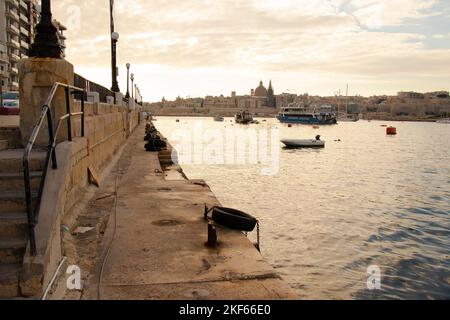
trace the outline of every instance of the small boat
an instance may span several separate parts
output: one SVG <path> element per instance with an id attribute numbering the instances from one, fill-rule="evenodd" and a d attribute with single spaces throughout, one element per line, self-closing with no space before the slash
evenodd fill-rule
<path id="1" fill-rule="evenodd" d="M 239 112 L 235 115 L 235 119 L 236 123 L 241 124 L 246 124 L 246 125 L 254 122 L 253 116 L 251 114 L 248 110 Z"/>
<path id="2" fill-rule="evenodd" d="M 303 140 L 299 139 L 286 139 L 280 141 L 284 144 L 285 144 L 286 148 L 325 148 L 325 141 L 321 141 L 320 136 L 317 136 L 316 139 L 307 139 Z"/>
<path id="3" fill-rule="evenodd" d="M 443 119 L 436 121 L 437 123 L 444 124 L 450 124 L 450 118 L 446 118 L 448 119 Z"/>
<path id="4" fill-rule="evenodd" d="M 216 116 L 215 118 L 214 116 L 214 121 L 217 122 L 224 122 L 225 120 L 225 118 L 220 116 Z"/>

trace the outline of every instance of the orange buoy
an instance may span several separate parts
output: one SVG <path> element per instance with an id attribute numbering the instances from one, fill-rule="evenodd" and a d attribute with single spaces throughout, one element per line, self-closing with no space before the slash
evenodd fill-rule
<path id="1" fill-rule="evenodd" d="M 387 135 L 397 135 L 397 129 L 394 127 L 389 127 L 386 129 Z"/>

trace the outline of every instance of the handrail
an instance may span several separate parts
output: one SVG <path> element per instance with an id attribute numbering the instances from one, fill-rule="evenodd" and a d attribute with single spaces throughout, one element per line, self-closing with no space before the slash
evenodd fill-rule
<path id="1" fill-rule="evenodd" d="M 50 161 L 52 161 L 52 169 L 57 169 L 57 159 L 55 150 L 56 146 L 57 137 L 63 121 L 67 120 L 68 140 L 72 142 L 72 117 L 81 116 L 81 136 L 84 137 L 85 133 L 85 110 L 86 90 L 74 86 L 56 82 L 53 86 L 44 104 L 39 118 L 33 130 L 24 152 L 23 159 L 25 193 L 29 236 L 30 246 L 30 252 L 32 256 L 36 256 L 37 252 L 35 229 L 39 219 L 39 212 L 47 174 Z M 48 132 L 49 136 L 49 141 L 45 163 L 39 187 L 35 206 L 33 208 L 33 196 L 31 190 L 30 168 L 29 164 L 30 160 L 30 156 L 45 119 L 47 119 Z M 66 101 L 66 114 L 59 119 L 55 131 L 53 128 L 53 118 L 50 106 L 59 87 L 64 88 Z M 71 113 L 70 95 L 82 92 L 83 96 L 81 100 L 81 112 Z"/>

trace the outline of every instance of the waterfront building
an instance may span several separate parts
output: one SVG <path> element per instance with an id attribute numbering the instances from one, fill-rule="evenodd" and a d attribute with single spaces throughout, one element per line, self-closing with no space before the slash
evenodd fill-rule
<path id="1" fill-rule="evenodd" d="M 20 59 L 28 57 L 28 53 L 35 34 L 35 27 L 38 22 L 40 8 L 39 7 L 36 0 L 0 0 L 0 70 L 2 85 L 2 91 L 18 91 L 19 87 L 18 78 L 18 63 Z"/>
<path id="2" fill-rule="evenodd" d="M 67 29 L 64 25 L 57 20 L 53 20 L 53 23 L 57 29 L 57 35 L 59 43 L 62 49 L 62 57 L 64 58 L 65 56 L 66 46 L 65 42 L 66 38 L 64 34 L 64 33 Z"/>

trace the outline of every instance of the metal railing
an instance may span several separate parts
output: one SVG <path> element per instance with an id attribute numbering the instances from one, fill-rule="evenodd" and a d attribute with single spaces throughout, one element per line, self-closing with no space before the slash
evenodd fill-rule
<path id="1" fill-rule="evenodd" d="M 74 78 L 74 85 L 86 91 L 91 92 L 97 92 L 99 95 L 100 102 L 106 103 L 107 102 L 107 98 L 108 96 L 115 97 L 115 94 L 110 90 L 81 76 L 75 73 Z M 77 96 L 75 96 L 76 99 L 81 100 L 81 97 Z"/>
<path id="2" fill-rule="evenodd" d="M 39 212 L 47 174 L 50 161 L 52 161 L 52 169 L 57 169 L 57 159 L 55 150 L 56 146 L 57 138 L 60 129 L 63 122 L 67 120 L 68 140 L 72 142 L 72 117 L 81 116 L 81 136 L 84 137 L 85 132 L 85 115 L 84 111 L 86 92 L 84 89 L 73 86 L 60 83 L 55 83 L 52 88 L 48 97 L 42 108 L 41 114 L 33 130 L 24 152 L 23 160 L 25 193 L 28 225 L 30 248 L 30 252 L 32 256 L 36 256 L 37 252 L 35 229 L 39 219 Z M 33 207 L 33 197 L 31 189 L 30 166 L 30 156 L 37 138 L 40 133 L 45 120 L 47 120 L 49 142 L 43 170 L 35 205 Z M 50 106 L 56 93 L 59 88 L 65 89 L 66 110 L 66 114 L 59 119 L 55 129 L 53 129 L 53 118 Z M 81 105 L 81 112 L 71 113 L 71 94 L 82 94 Z"/>

